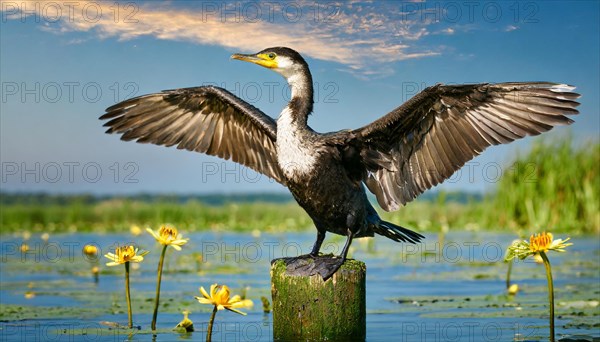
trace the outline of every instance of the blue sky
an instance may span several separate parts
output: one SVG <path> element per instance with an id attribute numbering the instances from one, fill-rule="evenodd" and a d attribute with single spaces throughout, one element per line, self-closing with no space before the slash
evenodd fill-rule
<path id="1" fill-rule="evenodd" d="M 265 69 L 228 58 L 233 52 L 253 53 L 270 46 L 289 46 L 301 52 L 310 64 L 317 92 L 315 112 L 308 123 L 319 132 L 359 127 L 382 116 L 425 87 L 437 83 L 466 83 L 519 81 L 551 81 L 575 85 L 582 96 L 579 116 L 571 127 L 555 129 L 549 136 L 571 133 L 581 142 L 598 138 L 600 128 L 599 5 L 598 1 L 506 2 L 313 2 L 309 1 L 273 2 L 234 2 L 227 5 L 214 1 L 197 3 L 178 1 L 160 3 L 72 1 L 35 2 L 1 1 L 0 57 L 2 93 L 0 124 L 2 175 L 2 191 L 44 191 L 60 193 L 92 192 L 97 194 L 153 192 L 190 193 L 286 191 L 283 187 L 240 166 L 216 158 L 170 148 L 123 142 L 114 135 L 106 135 L 98 118 L 106 107 L 129 97 L 175 88 L 211 84 L 221 85 L 276 118 L 290 95 L 282 77 Z M 535 138 L 528 138 L 510 145 L 490 148 L 440 187 L 451 190 L 484 191 L 493 189 L 499 174 L 506 170 L 517 151 L 525 151 Z"/>

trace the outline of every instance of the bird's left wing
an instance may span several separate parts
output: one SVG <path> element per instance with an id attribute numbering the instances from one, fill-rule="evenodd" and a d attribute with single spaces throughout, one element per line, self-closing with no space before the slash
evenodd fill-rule
<path id="1" fill-rule="evenodd" d="M 528 135 L 536 135 L 549 130 L 556 125 L 569 124 L 573 121 L 563 115 L 577 114 L 578 94 L 571 92 L 574 88 L 569 86 L 550 83 L 537 82 L 529 83 L 474 84 L 453 86 L 437 85 L 426 89 L 390 113 L 369 125 L 348 133 L 348 145 L 357 146 L 366 172 L 363 179 L 370 191 L 376 195 L 378 202 L 385 211 L 396 210 L 426 190 L 440 183 L 489 146 L 510 142 Z"/>
<path id="2" fill-rule="evenodd" d="M 270 177 L 283 184 L 284 178 L 277 162 L 276 141 L 276 124 L 274 120 L 256 108 L 222 88 L 210 86 L 170 90 L 138 97 L 127 100 L 109 107 L 100 119 L 111 119 L 103 125 L 109 128 L 106 133 L 121 133 L 121 140 L 134 140 L 138 142 L 169 146 L 177 145 L 177 149 L 185 149 L 232 160 Z"/>

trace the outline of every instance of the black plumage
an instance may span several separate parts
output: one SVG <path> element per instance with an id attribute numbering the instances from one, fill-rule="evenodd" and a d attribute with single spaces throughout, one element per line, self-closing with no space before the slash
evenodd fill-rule
<path id="1" fill-rule="evenodd" d="M 164 91 L 160 93 L 141 96 L 127 100 L 109 107 L 100 119 L 111 119 L 103 125 L 110 128 L 105 132 L 122 134 L 121 140 L 135 140 L 141 143 L 150 143 L 194 151 L 232 160 L 255 170 L 282 183 L 285 181 L 277 164 L 275 144 L 276 136 L 276 124 L 273 119 L 254 107 L 222 88 L 209 86 Z"/>
<path id="2" fill-rule="evenodd" d="M 362 128 L 322 134 L 314 131 L 307 125 L 307 119 L 313 108 L 313 86 L 308 64 L 295 50 L 278 47 L 266 49 L 254 55 L 232 55 L 237 59 L 251 62 L 276 71 L 287 79 L 292 91 L 292 99 L 277 121 L 224 89 L 210 86 L 170 90 L 130 99 L 110 107 L 100 119 L 107 120 L 108 133 L 120 133 L 122 139 L 168 146 L 195 151 L 235 161 L 274 179 L 289 188 L 294 197 L 312 218 L 318 231 L 316 243 L 310 255 L 316 257 L 327 231 L 348 236 L 340 258 L 316 270 L 327 280 L 345 260 L 352 238 L 379 234 L 396 241 L 412 243 L 420 241 L 423 236 L 408 229 L 381 220 L 367 198 L 364 185 L 375 195 L 380 206 L 387 211 L 396 210 L 426 190 L 440 183 L 489 146 L 509 142 L 530 135 L 536 135 L 555 127 L 573 122 L 565 115 L 577 115 L 578 96 L 570 86 L 546 82 L 457 85 L 436 85 L 426 89 L 386 115 Z"/>

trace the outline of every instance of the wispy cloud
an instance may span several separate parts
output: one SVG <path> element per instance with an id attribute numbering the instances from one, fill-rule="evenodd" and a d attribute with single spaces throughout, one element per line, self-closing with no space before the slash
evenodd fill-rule
<path id="1" fill-rule="evenodd" d="M 416 20 L 414 14 L 401 8 L 384 4 L 359 2 L 319 3 L 302 1 L 290 3 L 238 3 L 224 4 L 220 2 L 189 3 L 185 2 L 163 3 L 120 3 L 118 16 L 113 2 L 89 2 L 87 14 L 83 11 L 85 4 L 75 8 L 72 15 L 62 17 L 48 25 L 41 25 L 44 30 L 59 34 L 66 34 L 70 32 L 86 32 L 101 39 L 116 38 L 123 41 L 149 35 L 158 39 L 188 41 L 200 44 L 218 45 L 237 51 L 257 51 L 269 46 L 289 46 L 310 57 L 343 64 L 351 72 L 366 75 L 388 74 L 391 70 L 387 64 L 402 60 L 420 58 L 439 54 L 435 47 L 427 48 L 421 41 L 432 32 L 430 26 L 437 24 L 429 20 Z M 17 14 L 14 8 L 3 8 L 6 19 L 18 19 L 25 15 L 48 16 L 47 3 L 27 3 L 28 11 Z M 436 29 L 436 33 L 453 34 L 453 28 Z M 81 38 L 69 41 L 76 44 Z"/>
<path id="2" fill-rule="evenodd" d="M 436 34 L 451 35 L 455 34 L 456 30 L 453 28 L 450 27 L 443 29 L 436 32 Z"/>
<path id="3" fill-rule="evenodd" d="M 519 29 L 519 27 L 514 25 L 509 25 L 505 27 L 504 31 L 507 32 L 515 31 L 515 30 Z"/>

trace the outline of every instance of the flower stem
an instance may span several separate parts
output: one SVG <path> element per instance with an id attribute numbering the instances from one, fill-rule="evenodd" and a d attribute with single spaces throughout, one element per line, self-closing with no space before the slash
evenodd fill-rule
<path id="1" fill-rule="evenodd" d="M 130 329 L 133 328 L 132 319 L 132 313 L 131 304 L 130 291 L 129 270 L 130 263 L 128 261 L 126 262 L 125 263 L 125 279 L 126 293 L 126 297 L 128 313 L 128 326 Z"/>
<path id="2" fill-rule="evenodd" d="M 99 280 L 99 260 L 97 257 L 92 263 L 92 276 L 93 274 L 95 284 L 98 284 Z"/>
<path id="3" fill-rule="evenodd" d="M 215 316 L 218 310 L 218 307 L 215 305 L 210 319 L 207 331 L 207 335 L 206 340 L 207 342 L 211 342 L 213 325 L 214 323 Z"/>
<path id="4" fill-rule="evenodd" d="M 509 289 L 510 287 L 510 281 L 512 268 L 513 264 L 513 260 L 509 260 L 511 261 L 508 261 L 508 266 L 506 278 L 506 288 Z"/>
<path id="5" fill-rule="evenodd" d="M 163 266 L 165 254 L 168 245 L 164 245 L 161 254 L 159 261 L 157 273 L 157 281 L 156 290 L 155 303 L 152 322 L 151 327 L 152 330 L 156 330 L 156 324 L 158 308 L 159 304 L 160 290 L 161 285 L 162 273 Z"/>
<path id="6" fill-rule="evenodd" d="M 555 341 L 555 337 L 554 314 L 554 301 L 553 280 L 551 270 L 551 266 L 549 260 L 544 252 L 540 251 L 539 253 L 543 260 L 545 266 L 548 285 L 548 294 L 550 310 L 550 341 L 553 342 Z"/>

